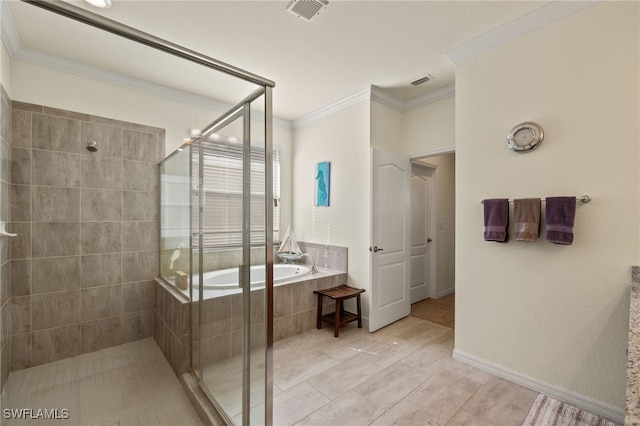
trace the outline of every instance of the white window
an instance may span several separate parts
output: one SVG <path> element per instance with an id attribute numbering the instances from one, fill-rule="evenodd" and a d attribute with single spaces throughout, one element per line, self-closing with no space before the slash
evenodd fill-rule
<path id="1" fill-rule="evenodd" d="M 242 187 L 242 145 L 237 143 L 222 140 L 205 142 L 203 171 L 204 177 L 203 242 L 205 250 L 238 247 L 242 246 L 242 204 L 243 200 Z M 251 207 L 250 230 L 252 246 L 260 246 L 265 244 L 265 192 L 273 204 L 273 241 L 279 241 L 280 229 L 280 151 L 273 150 L 273 187 L 267 191 L 265 187 L 265 155 L 263 147 L 251 147 Z M 198 151 L 194 148 L 194 206 L 198 205 L 197 175 L 198 165 Z M 198 235 L 198 208 L 192 209 L 195 239 Z"/>

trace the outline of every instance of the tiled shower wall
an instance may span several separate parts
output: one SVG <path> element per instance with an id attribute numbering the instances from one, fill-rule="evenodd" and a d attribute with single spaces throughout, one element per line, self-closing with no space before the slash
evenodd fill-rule
<path id="1" fill-rule="evenodd" d="M 0 389 L 2 388 L 10 372 L 10 346 L 11 312 L 9 240 L 0 236 Z M 0 86 L 0 203 L 0 222 L 5 223 L 9 222 L 10 152 L 10 143 L 11 103 L 4 87 Z"/>
<path id="2" fill-rule="evenodd" d="M 164 130 L 31 104 L 12 102 L 11 163 L 11 231 L 18 234 L 11 242 L 11 370 L 17 370 L 152 336 L 153 326 L 154 276 L 158 276 L 159 162 L 164 153 Z M 92 153 L 85 149 L 88 140 L 97 141 L 98 151 Z"/>

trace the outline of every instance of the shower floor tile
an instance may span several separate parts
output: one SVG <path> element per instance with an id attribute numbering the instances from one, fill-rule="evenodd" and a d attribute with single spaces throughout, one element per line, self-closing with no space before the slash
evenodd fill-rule
<path id="1" fill-rule="evenodd" d="M 201 421 L 189 401 L 181 385 L 152 338 L 146 339 L 11 373 L 5 386 L 2 397 L 2 425 L 49 425 L 54 424 L 62 426 L 143 425 L 202 425 Z"/>

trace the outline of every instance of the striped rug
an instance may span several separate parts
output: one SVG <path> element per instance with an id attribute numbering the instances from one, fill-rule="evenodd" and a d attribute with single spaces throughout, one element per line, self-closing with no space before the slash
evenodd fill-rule
<path id="1" fill-rule="evenodd" d="M 539 394 L 537 398 L 522 425 L 523 426 L 619 426 L 618 424 L 610 421 L 600 416 L 581 410 L 578 408 L 542 394 Z"/>

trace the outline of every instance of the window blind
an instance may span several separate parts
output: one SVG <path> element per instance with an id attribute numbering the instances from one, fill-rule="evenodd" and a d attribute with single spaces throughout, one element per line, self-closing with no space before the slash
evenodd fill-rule
<path id="1" fill-rule="evenodd" d="M 242 189 L 242 144 L 223 141 L 204 141 L 203 162 L 203 188 L 204 194 L 203 217 L 203 242 L 205 249 L 217 249 L 242 246 L 242 204 L 243 200 Z M 263 147 L 251 147 L 251 156 L 250 184 L 251 192 L 251 246 L 265 245 L 265 223 L 265 153 Z M 280 150 L 274 150 L 273 159 L 273 188 L 266 192 L 269 202 L 273 202 L 273 241 L 279 241 L 280 207 Z M 194 238 L 198 233 L 198 208 L 193 208 Z M 198 179 L 194 179 L 193 196 L 193 205 L 198 206 Z M 194 172 L 198 171 L 199 163 L 198 150 L 194 148 Z"/>

